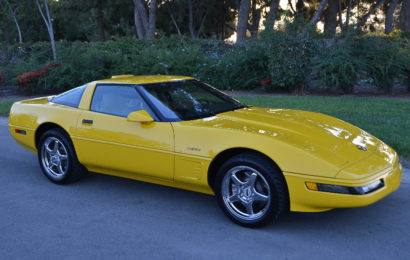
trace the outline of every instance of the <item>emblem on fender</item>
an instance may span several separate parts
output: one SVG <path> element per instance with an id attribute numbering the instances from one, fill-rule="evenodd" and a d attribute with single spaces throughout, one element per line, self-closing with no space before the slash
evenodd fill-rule
<path id="1" fill-rule="evenodd" d="M 357 147 L 358 149 L 363 151 L 367 151 L 367 148 L 365 146 L 357 145 Z"/>

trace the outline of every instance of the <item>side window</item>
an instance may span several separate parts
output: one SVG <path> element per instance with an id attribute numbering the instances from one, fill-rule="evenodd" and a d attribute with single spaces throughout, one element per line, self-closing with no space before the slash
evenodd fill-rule
<path id="1" fill-rule="evenodd" d="M 95 90 L 91 104 L 91 111 L 103 113 L 123 117 L 127 117 L 129 113 L 140 110 L 145 110 L 156 120 L 158 119 L 153 112 L 136 90 L 135 87 L 129 86 L 101 85 L 97 85 Z"/>
<path id="2" fill-rule="evenodd" d="M 80 102 L 84 91 L 87 85 L 85 85 L 70 90 L 56 96 L 50 100 L 51 102 L 59 104 L 76 108 L 78 108 Z"/>

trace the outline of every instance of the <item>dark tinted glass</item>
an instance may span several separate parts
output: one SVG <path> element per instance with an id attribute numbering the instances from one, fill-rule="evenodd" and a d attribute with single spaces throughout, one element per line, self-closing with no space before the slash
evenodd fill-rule
<path id="1" fill-rule="evenodd" d="M 207 117 L 220 113 L 245 107 L 246 106 L 219 91 L 205 84 L 195 80 L 188 80 L 184 81 L 169 82 L 144 85 L 141 90 L 155 107 L 159 110 L 164 118 L 170 121 L 189 120 Z"/>
<path id="2" fill-rule="evenodd" d="M 123 117 L 127 117 L 129 113 L 136 111 L 143 110 L 147 111 L 154 119 L 156 119 L 155 115 L 137 91 L 134 86 L 103 85 L 97 85 L 96 89 L 95 89 L 91 105 L 91 110 L 97 112 Z"/>
<path id="3" fill-rule="evenodd" d="M 59 104 L 76 108 L 78 108 L 80 102 L 84 91 L 86 87 L 86 85 L 85 85 L 73 89 L 63 93 L 54 97 L 50 100 L 51 102 Z"/>

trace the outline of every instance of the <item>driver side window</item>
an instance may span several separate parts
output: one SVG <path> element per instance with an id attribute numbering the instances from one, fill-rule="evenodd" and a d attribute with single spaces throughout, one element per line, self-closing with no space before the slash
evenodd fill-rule
<path id="1" fill-rule="evenodd" d="M 129 113 L 140 110 L 145 110 L 156 120 L 158 119 L 153 112 L 134 87 L 130 86 L 104 85 L 97 85 L 95 89 L 92 101 L 90 110 L 96 112 L 112 115 L 123 117 L 127 117 Z"/>

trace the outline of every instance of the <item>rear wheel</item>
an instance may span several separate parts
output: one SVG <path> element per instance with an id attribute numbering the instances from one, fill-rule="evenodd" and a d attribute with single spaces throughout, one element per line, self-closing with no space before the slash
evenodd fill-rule
<path id="1" fill-rule="evenodd" d="M 276 220 L 285 212 L 288 210 L 288 195 L 286 183 L 280 171 L 268 160 L 254 153 L 242 153 L 231 158 L 222 165 L 219 170 L 216 179 L 215 190 L 219 204 L 227 216 L 239 224 L 250 227 L 256 227 L 264 225 Z"/>
<path id="2" fill-rule="evenodd" d="M 84 166 L 79 163 L 73 146 L 71 140 L 63 130 L 59 129 L 51 129 L 43 134 L 39 141 L 38 150 L 38 157 L 41 168 L 45 176 L 54 183 L 61 184 L 73 182 L 78 180 L 84 176 L 87 172 Z"/>

